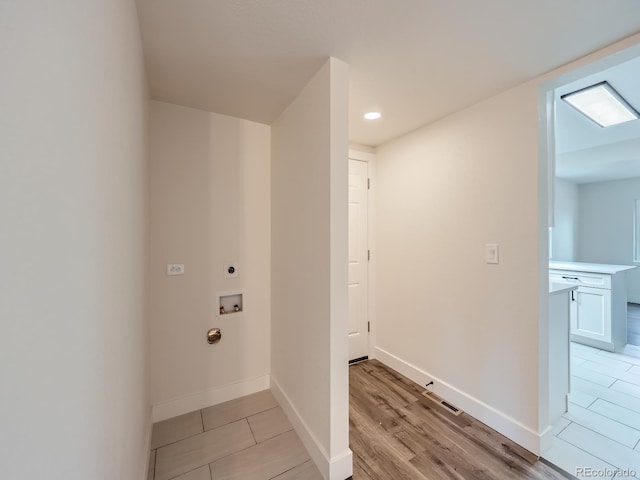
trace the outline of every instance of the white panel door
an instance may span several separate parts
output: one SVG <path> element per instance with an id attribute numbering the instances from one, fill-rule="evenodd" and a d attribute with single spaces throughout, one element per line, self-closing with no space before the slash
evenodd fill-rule
<path id="1" fill-rule="evenodd" d="M 367 201 L 368 197 L 367 172 L 368 166 L 366 162 L 355 160 L 349 160 L 349 239 L 348 272 L 349 304 L 349 360 L 368 356 L 369 339 L 368 326 L 368 222 L 368 208 Z"/>

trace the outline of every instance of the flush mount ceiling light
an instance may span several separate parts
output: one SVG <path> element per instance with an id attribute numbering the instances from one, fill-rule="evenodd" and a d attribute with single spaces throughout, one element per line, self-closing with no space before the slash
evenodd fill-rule
<path id="1" fill-rule="evenodd" d="M 605 81 L 577 91 L 563 95 L 560 98 L 602 127 L 606 127 L 619 124 L 638 119 L 640 114 L 630 105 Z"/>
<path id="2" fill-rule="evenodd" d="M 364 114 L 364 118 L 368 120 L 375 120 L 381 118 L 381 113 L 379 112 L 369 112 Z"/>

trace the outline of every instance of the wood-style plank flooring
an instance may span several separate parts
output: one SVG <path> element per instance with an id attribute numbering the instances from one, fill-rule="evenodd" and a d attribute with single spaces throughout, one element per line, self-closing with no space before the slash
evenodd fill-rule
<path id="1" fill-rule="evenodd" d="M 455 417 L 421 395 L 422 388 L 374 359 L 350 366 L 350 446 L 354 456 L 353 480 L 421 480 L 462 479 L 466 480 L 559 479 L 568 478 L 537 459 L 534 455 L 465 413 Z"/>
<path id="2" fill-rule="evenodd" d="M 640 305 L 632 303 L 627 303 L 627 343 L 633 345 L 640 346 Z"/>

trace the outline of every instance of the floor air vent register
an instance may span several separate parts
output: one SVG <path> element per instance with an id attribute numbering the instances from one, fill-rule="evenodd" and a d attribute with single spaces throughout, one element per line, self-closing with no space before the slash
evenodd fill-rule
<path id="1" fill-rule="evenodd" d="M 463 411 L 440 397 L 436 394 L 429 390 L 425 390 L 422 394 L 424 397 L 430 400 L 442 408 L 455 416 L 459 416 Z"/>

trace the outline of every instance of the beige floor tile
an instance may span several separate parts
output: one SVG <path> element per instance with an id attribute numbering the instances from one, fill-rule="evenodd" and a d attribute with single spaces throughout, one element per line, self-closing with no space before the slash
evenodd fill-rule
<path id="1" fill-rule="evenodd" d="M 270 390 L 260 392 L 223 403 L 202 410 L 205 431 L 210 430 L 219 426 L 274 408 L 278 405 Z"/>
<path id="2" fill-rule="evenodd" d="M 155 480 L 168 480 L 185 473 L 256 444 L 246 419 L 242 420 L 225 425 L 158 449 L 156 457 L 156 475 Z"/>
<path id="3" fill-rule="evenodd" d="M 280 407 L 274 408 L 249 417 L 247 419 L 256 440 L 259 443 L 285 432 L 292 430 L 293 428 L 288 419 Z"/>
<path id="4" fill-rule="evenodd" d="M 192 471 L 174 478 L 173 480 L 211 480 L 210 468 L 208 464 L 204 466 Z"/>
<path id="5" fill-rule="evenodd" d="M 216 480 L 268 480 L 297 466 L 307 461 L 309 457 L 302 443 L 293 430 L 278 436 L 235 454 L 223 458 L 211 464 L 212 478 Z"/>
<path id="6" fill-rule="evenodd" d="M 155 470 L 156 450 L 152 450 L 150 451 L 149 460 L 148 471 L 148 475 L 147 479 L 150 480 L 154 480 Z"/>
<path id="7" fill-rule="evenodd" d="M 273 480 L 324 480 L 320 472 L 312 460 L 310 460 L 274 478 Z"/>
<path id="8" fill-rule="evenodd" d="M 156 423 L 153 427 L 151 446 L 152 449 L 170 444 L 175 442 L 203 432 L 203 427 L 201 414 L 199 410 Z"/>

